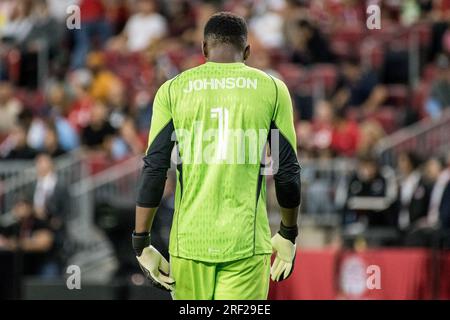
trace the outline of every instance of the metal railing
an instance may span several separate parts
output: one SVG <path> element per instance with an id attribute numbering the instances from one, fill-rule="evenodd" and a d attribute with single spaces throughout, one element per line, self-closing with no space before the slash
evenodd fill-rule
<path id="1" fill-rule="evenodd" d="M 10 211 L 14 203 L 16 197 L 20 194 L 25 194 L 29 196 L 32 192 L 33 187 L 36 181 L 36 173 L 34 165 L 34 161 L 2 161 L 0 164 L 0 177 L 3 177 L 0 181 L 0 215 Z M 55 160 L 55 169 L 58 175 L 58 179 L 68 186 L 88 176 L 89 172 L 85 157 L 81 151 L 77 150 L 61 156 Z"/>
<path id="2" fill-rule="evenodd" d="M 95 204 L 101 202 L 120 203 L 131 203 L 134 207 L 136 182 L 141 167 L 141 156 L 133 157 L 91 176 L 87 176 L 73 184 L 70 189 L 71 204 L 72 230 L 75 238 L 86 239 L 93 224 L 94 210 Z"/>
<path id="3" fill-rule="evenodd" d="M 450 110 L 443 113 L 439 120 L 432 121 L 431 119 L 425 119 L 417 123 L 396 132 L 380 140 L 375 149 L 376 153 L 381 159 L 382 163 L 393 166 L 396 160 L 396 157 L 400 152 L 414 150 L 420 155 L 427 156 L 447 151 L 450 145 Z"/>

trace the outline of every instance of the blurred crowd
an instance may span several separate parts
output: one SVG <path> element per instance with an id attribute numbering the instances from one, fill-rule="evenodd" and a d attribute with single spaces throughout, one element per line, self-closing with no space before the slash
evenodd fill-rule
<path id="1" fill-rule="evenodd" d="M 299 155 L 304 161 L 346 157 L 358 159 L 356 169 L 344 180 L 328 203 L 312 191 L 323 190 L 320 177 L 315 177 L 303 202 L 311 214 L 319 206 L 324 210 L 342 212 L 343 224 L 349 231 L 380 226 L 391 227 L 409 237 L 408 244 L 428 244 L 427 231 L 450 226 L 450 158 L 405 152 L 399 156 L 396 168 L 383 168 L 371 154 L 377 142 L 391 132 L 425 118 L 438 119 L 450 103 L 450 0 L 203 0 L 0 0 L 0 160 L 35 159 L 39 178 L 31 197 L 18 199 L 13 211 L 18 221 L 11 227 L 0 232 L 0 248 L 15 249 L 21 240 L 23 250 L 34 253 L 54 250 L 64 230 L 64 186 L 59 185 L 53 167 L 53 159 L 77 148 L 110 164 L 145 151 L 155 92 L 162 83 L 181 72 L 205 62 L 201 51 L 202 30 L 205 22 L 213 13 L 223 10 L 235 12 L 247 18 L 252 55 L 247 63 L 285 80 L 293 99 Z M 366 7 L 376 3 L 381 9 L 381 30 L 369 30 L 366 25 Z M 52 263 L 37 264 L 40 273 L 50 272 Z M 77 10 L 66 10 L 76 4 L 80 9 L 80 28 L 76 28 Z M 411 68 L 417 58 L 417 70 Z"/>

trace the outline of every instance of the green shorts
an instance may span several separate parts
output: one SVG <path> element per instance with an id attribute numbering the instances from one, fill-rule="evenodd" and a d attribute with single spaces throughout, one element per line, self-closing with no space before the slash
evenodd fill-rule
<path id="1" fill-rule="evenodd" d="M 220 263 L 208 263 L 171 256 L 170 262 L 171 270 L 171 275 L 175 282 L 175 290 L 171 297 L 177 300 L 266 300 L 268 295 L 270 272 L 270 255 L 257 255 L 244 259 L 230 262 Z"/>

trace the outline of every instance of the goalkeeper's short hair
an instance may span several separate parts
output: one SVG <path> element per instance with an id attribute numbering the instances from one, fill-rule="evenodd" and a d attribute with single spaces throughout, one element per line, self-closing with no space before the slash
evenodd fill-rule
<path id="1" fill-rule="evenodd" d="M 242 50 L 246 47 L 247 42 L 248 30 L 246 22 L 242 17 L 229 12 L 221 12 L 213 15 L 206 24 L 204 30 L 204 37 L 205 41 L 211 41 L 214 43 L 223 43 L 230 44 L 236 47 L 237 49 Z"/>

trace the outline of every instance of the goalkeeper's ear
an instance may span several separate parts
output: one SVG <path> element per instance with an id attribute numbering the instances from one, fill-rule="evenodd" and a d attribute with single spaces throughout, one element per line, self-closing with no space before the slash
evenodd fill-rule
<path id="1" fill-rule="evenodd" d="M 208 49 L 206 41 L 203 41 L 202 44 L 202 50 L 203 54 L 206 59 L 208 58 Z"/>
<path id="2" fill-rule="evenodd" d="M 249 57 L 251 53 L 250 45 L 247 45 L 244 50 L 243 55 L 243 60 L 246 61 Z"/>

